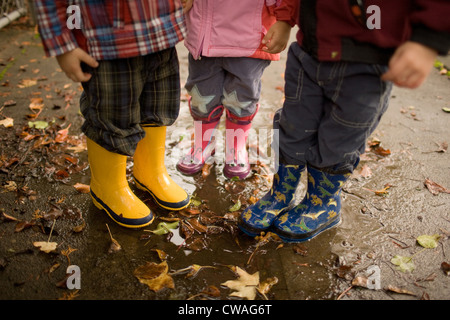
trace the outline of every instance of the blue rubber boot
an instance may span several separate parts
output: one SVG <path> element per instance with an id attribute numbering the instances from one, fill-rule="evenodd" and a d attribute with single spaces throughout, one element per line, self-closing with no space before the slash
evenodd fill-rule
<path id="1" fill-rule="evenodd" d="M 308 184 L 306 196 L 296 207 L 280 215 L 274 222 L 271 230 L 279 236 L 283 241 L 290 242 L 302 242 L 311 239 L 326 230 L 338 225 L 341 220 L 341 216 L 340 212 L 341 206 L 341 193 L 342 187 L 350 175 L 350 173 L 344 174 L 332 174 L 324 172 L 312 167 L 308 166 Z"/>
<path id="2" fill-rule="evenodd" d="M 305 166 L 299 165 L 286 165 L 280 163 L 277 173 L 274 175 L 272 187 L 268 193 L 262 197 L 259 201 L 245 209 L 240 215 L 238 223 L 239 228 L 245 233 L 250 236 L 256 236 L 270 228 L 272 223 L 279 214 L 289 209 L 300 181 L 301 175 L 305 168 Z"/>

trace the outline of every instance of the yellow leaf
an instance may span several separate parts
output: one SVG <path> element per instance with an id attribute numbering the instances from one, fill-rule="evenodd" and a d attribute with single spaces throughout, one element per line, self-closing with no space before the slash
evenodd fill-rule
<path id="1" fill-rule="evenodd" d="M 171 276 L 168 275 L 168 266 L 166 261 L 164 261 L 159 264 L 148 262 L 144 265 L 139 267 L 134 270 L 134 274 L 138 279 L 141 283 L 145 284 L 152 290 L 156 292 L 164 288 L 169 288 L 174 289 L 174 282 Z"/>
<path id="2" fill-rule="evenodd" d="M 221 284 L 235 291 L 230 294 L 230 296 L 245 298 L 249 300 L 254 300 L 256 295 L 256 289 L 259 284 L 259 272 L 257 272 L 252 275 L 249 274 L 244 270 L 236 266 L 236 272 L 238 276 L 238 280 L 229 280 Z"/>

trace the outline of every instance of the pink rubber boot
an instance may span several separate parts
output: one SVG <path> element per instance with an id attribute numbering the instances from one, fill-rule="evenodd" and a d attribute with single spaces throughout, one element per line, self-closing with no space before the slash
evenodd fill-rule
<path id="1" fill-rule="evenodd" d="M 229 179 L 236 177 L 242 180 L 248 177 L 251 171 L 249 162 L 249 158 L 247 148 L 247 141 L 249 132 L 251 128 L 251 122 L 256 113 L 250 117 L 242 118 L 238 118 L 232 114 L 227 109 L 226 130 L 226 148 L 224 174 Z"/>
<path id="2" fill-rule="evenodd" d="M 188 154 L 179 160 L 176 167 L 182 173 L 186 175 L 194 175 L 200 172 L 203 166 L 215 153 L 215 144 L 214 137 L 216 128 L 220 122 L 220 118 L 223 112 L 223 106 L 219 106 L 211 112 L 208 118 L 202 119 L 194 118 L 194 144 Z"/>

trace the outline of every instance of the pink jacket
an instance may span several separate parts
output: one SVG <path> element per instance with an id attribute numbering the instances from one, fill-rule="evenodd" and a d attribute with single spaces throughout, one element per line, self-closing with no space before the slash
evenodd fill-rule
<path id="1" fill-rule="evenodd" d="M 187 33 L 185 40 L 185 45 L 194 58 L 198 59 L 201 55 L 211 57 L 250 57 L 271 60 L 279 60 L 279 54 L 270 54 L 261 50 L 262 46 L 261 41 L 271 26 L 277 21 L 286 21 L 292 26 L 296 24 L 298 0 L 194 0 L 193 6 L 186 15 Z"/>

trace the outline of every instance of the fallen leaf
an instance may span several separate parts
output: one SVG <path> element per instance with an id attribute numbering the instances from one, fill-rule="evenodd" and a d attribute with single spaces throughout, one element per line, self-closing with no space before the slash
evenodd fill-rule
<path id="1" fill-rule="evenodd" d="M 18 85 L 19 88 L 24 88 L 33 86 L 37 84 L 37 80 L 35 79 L 24 79 L 20 81 Z"/>
<path id="2" fill-rule="evenodd" d="M 450 275 L 450 264 L 446 262 L 442 262 L 441 265 L 441 267 L 444 273 L 448 276 Z"/>
<path id="3" fill-rule="evenodd" d="M 13 127 L 14 123 L 14 122 L 13 118 L 6 117 L 5 119 L 1 120 L 0 121 L 0 125 L 2 125 L 7 128 L 12 127 Z"/>
<path id="4" fill-rule="evenodd" d="M 427 248 L 433 248 L 437 247 L 439 239 L 440 239 L 440 235 L 436 234 L 434 235 L 422 235 L 420 236 L 416 239 L 417 241 L 422 247 Z"/>
<path id="5" fill-rule="evenodd" d="M 231 296 L 245 298 L 249 300 L 254 300 L 256 296 L 256 289 L 259 284 L 259 272 L 257 272 L 252 275 L 249 274 L 244 270 L 236 266 L 236 272 L 238 276 L 238 280 L 229 280 L 221 284 L 235 291 L 228 296 Z"/>
<path id="6" fill-rule="evenodd" d="M 238 199 L 234 205 L 229 208 L 229 211 L 232 212 L 238 211 L 241 207 L 241 201 Z"/>
<path id="7" fill-rule="evenodd" d="M 360 286 L 358 287 L 368 288 L 368 285 L 369 281 L 367 277 L 361 276 L 356 276 L 352 281 L 352 286 Z"/>
<path id="8" fill-rule="evenodd" d="M 29 120 L 28 125 L 30 128 L 43 129 L 47 128 L 49 124 L 45 121 L 30 121 Z"/>
<path id="9" fill-rule="evenodd" d="M 151 232 L 154 234 L 159 235 L 163 235 L 169 233 L 171 229 L 175 229 L 178 227 L 179 223 L 179 221 L 174 221 L 176 222 L 169 223 L 165 222 L 161 222 L 158 224 L 156 229 L 152 230 L 145 230 L 143 231 Z"/>
<path id="10" fill-rule="evenodd" d="M 14 100 L 8 100 L 3 103 L 3 107 L 9 107 L 14 106 L 16 105 L 16 101 Z"/>
<path id="11" fill-rule="evenodd" d="M 4 220 L 9 221 L 18 221 L 18 219 L 14 217 L 3 212 L 2 211 L 2 215 L 4 219 Z"/>
<path id="12" fill-rule="evenodd" d="M 35 247 L 39 247 L 41 251 L 48 253 L 49 253 L 55 250 L 58 244 L 56 242 L 38 241 L 37 242 L 33 242 L 33 244 Z"/>
<path id="13" fill-rule="evenodd" d="M 157 252 L 158 256 L 161 260 L 162 261 L 163 261 L 167 260 L 168 256 L 168 254 L 162 250 L 158 249 L 154 249 L 150 250 L 153 251 Z"/>
<path id="14" fill-rule="evenodd" d="M 405 294 L 415 296 L 417 295 L 406 289 L 397 287 L 390 285 L 388 285 L 385 289 L 389 291 L 390 291 L 401 294 Z"/>
<path id="15" fill-rule="evenodd" d="M 403 272 L 412 272 L 415 268 L 415 266 L 412 260 L 412 257 L 407 257 L 396 255 L 391 259 L 391 263 L 397 266 L 397 269 Z"/>
<path id="16" fill-rule="evenodd" d="M 6 181 L 6 183 L 0 187 L 5 190 L 3 191 L 1 192 L 13 192 L 18 190 L 17 185 L 15 181 Z"/>
<path id="17" fill-rule="evenodd" d="M 88 185 L 80 183 L 76 183 L 73 187 L 79 192 L 85 194 L 90 192 L 90 185 Z"/>
<path id="18" fill-rule="evenodd" d="M 262 294 L 265 299 L 268 300 L 267 296 L 266 295 L 274 285 L 278 283 L 278 279 L 277 277 L 273 277 L 267 279 L 263 282 L 258 285 L 257 287 L 257 291 L 261 294 Z"/>
<path id="19" fill-rule="evenodd" d="M 437 195 L 442 192 L 443 193 L 449 193 L 450 195 L 450 190 L 446 188 L 427 178 L 424 183 L 424 184 L 427 188 L 433 195 Z"/>
<path id="20" fill-rule="evenodd" d="M 212 266 L 202 266 L 197 264 L 193 264 L 185 268 L 177 270 L 169 275 L 174 275 L 187 273 L 186 278 L 194 277 L 197 275 L 199 271 L 205 268 L 216 268 Z"/>
<path id="21" fill-rule="evenodd" d="M 111 241 L 111 244 L 109 248 L 108 253 L 113 253 L 121 250 L 122 249 L 118 241 L 113 238 L 110 230 L 108 224 L 106 224 L 110 237 Z"/>
<path id="22" fill-rule="evenodd" d="M 152 262 L 147 262 L 146 264 L 135 269 L 133 273 L 136 278 L 142 283 L 147 285 L 151 290 L 156 292 L 162 289 L 167 288 L 174 289 L 174 282 L 172 277 L 168 273 L 168 266 L 166 261 L 164 261 L 159 264 L 156 264 Z"/>
<path id="23" fill-rule="evenodd" d="M 387 196 L 389 194 L 388 189 L 393 186 L 389 184 L 386 184 L 383 189 L 378 190 L 374 190 L 366 188 L 362 188 L 364 189 L 375 193 L 375 195 L 382 196 Z"/>
<path id="24" fill-rule="evenodd" d="M 450 107 L 443 107 L 442 110 L 447 113 L 450 113 Z"/>
<path id="25" fill-rule="evenodd" d="M 368 178 L 372 176 L 372 171 L 370 167 L 366 164 L 364 164 L 361 169 L 359 173 L 360 173 L 360 177 L 361 176 L 364 178 Z"/>
<path id="26" fill-rule="evenodd" d="M 209 176 L 210 175 L 210 171 L 212 166 L 212 164 L 205 163 L 202 168 L 202 177 L 205 178 Z"/>
<path id="27" fill-rule="evenodd" d="M 69 124 L 69 126 L 65 129 L 59 130 L 56 137 L 55 138 L 55 142 L 58 143 L 62 143 L 66 141 L 68 136 L 69 129 L 71 126 L 71 124 Z"/>

